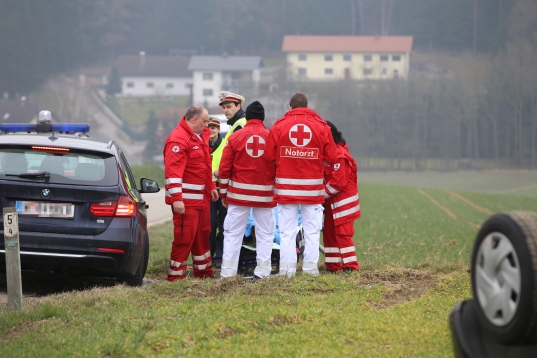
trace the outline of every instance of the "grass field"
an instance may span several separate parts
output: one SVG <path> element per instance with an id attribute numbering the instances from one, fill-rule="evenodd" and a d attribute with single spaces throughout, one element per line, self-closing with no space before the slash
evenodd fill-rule
<path id="1" fill-rule="evenodd" d="M 537 197 L 482 193 L 488 191 L 481 181 L 480 192 L 458 191 L 453 186 L 425 185 L 421 188 L 384 183 L 372 176 L 361 174 L 360 191 L 362 218 L 356 222 L 355 240 L 361 271 L 350 275 L 323 274 L 317 278 L 299 275 L 291 279 L 277 277 L 253 283 L 237 278 L 222 280 L 186 280 L 174 283 L 164 282 L 172 234 L 172 223 L 150 228 L 151 254 L 147 277 L 151 283 L 140 288 L 117 286 L 49 296 L 38 299 L 27 299 L 23 312 L 8 312 L 6 308 L 0 308 L 0 356 L 242 356 L 352 356 L 375 357 L 449 357 L 453 355 L 447 316 L 456 302 L 471 297 L 468 269 L 473 242 L 480 224 L 493 212 L 515 210 L 537 211 Z M 524 185 L 526 179 L 518 177 L 519 184 Z M 506 191 L 517 186 L 509 182 Z M 407 182 L 419 184 L 418 177 Z M 474 177 L 469 173 L 466 184 Z"/>
<path id="2" fill-rule="evenodd" d="M 161 114 L 171 109 L 182 108 L 186 107 L 188 101 L 188 97 L 182 97 L 175 97 L 169 100 L 153 100 L 150 98 L 142 98 L 138 100 L 129 99 L 115 99 L 110 102 L 110 105 L 119 116 L 124 120 L 127 125 L 134 126 L 144 126 L 150 116 L 150 112 L 153 111 L 157 117 Z"/>

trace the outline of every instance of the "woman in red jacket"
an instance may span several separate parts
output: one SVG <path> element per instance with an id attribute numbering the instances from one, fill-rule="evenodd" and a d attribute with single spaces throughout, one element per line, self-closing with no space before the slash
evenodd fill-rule
<path id="1" fill-rule="evenodd" d="M 361 216 L 357 179 L 357 164 L 350 154 L 342 134 L 333 123 L 326 121 L 330 127 L 333 138 L 337 146 L 337 156 L 335 161 L 326 168 L 324 176 L 325 186 L 325 214 L 323 234 L 325 249 L 325 264 L 328 272 L 349 272 L 359 270 L 353 239 L 354 231 L 354 221 Z"/>

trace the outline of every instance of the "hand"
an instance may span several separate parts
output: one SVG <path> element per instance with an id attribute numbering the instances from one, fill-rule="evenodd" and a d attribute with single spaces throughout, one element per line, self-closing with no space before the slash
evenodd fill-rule
<path id="1" fill-rule="evenodd" d="M 215 178 L 219 178 L 219 170 L 216 170 L 213 174 Z"/>
<path id="2" fill-rule="evenodd" d="M 218 200 L 219 197 L 218 192 L 215 188 L 215 190 L 211 190 L 211 199 L 214 203 L 215 202 Z"/>
<path id="3" fill-rule="evenodd" d="M 228 208 L 228 204 L 226 199 L 224 196 L 222 199 L 222 203 L 223 207 L 227 209 Z"/>
<path id="4" fill-rule="evenodd" d="M 183 201 L 175 201 L 172 206 L 174 212 L 180 214 L 184 214 L 185 212 L 185 206 Z"/>

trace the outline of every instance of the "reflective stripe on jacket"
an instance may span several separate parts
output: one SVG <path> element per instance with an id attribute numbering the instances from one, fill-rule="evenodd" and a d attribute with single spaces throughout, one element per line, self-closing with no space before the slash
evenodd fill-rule
<path id="1" fill-rule="evenodd" d="M 324 202 L 324 166 L 323 162 L 332 163 L 335 159 L 337 150 L 329 127 L 324 120 L 317 115 L 314 111 L 308 108 L 297 108 L 289 111 L 271 127 L 265 155 L 269 161 L 276 163 L 275 202 L 283 204 L 319 204 Z"/>
<path id="2" fill-rule="evenodd" d="M 357 179 L 357 166 L 355 161 L 350 154 L 348 150 L 348 146 L 338 143 L 337 146 L 337 156 L 335 161 L 325 169 L 325 187 L 324 194 L 327 199 L 325 205 L 330 205 L 332 212 L 335 226 L 349 221 L 353 221 L 361 216 Z"/>
<path id="3" fill-rule="evenodd" d="M 238 127 L 244 127 L 246 124 L 246 118 L 243 117 L 238 119 L 232 126 L 227 133 L 216 150 L 215 149 L 211 155 L 212 157 L 212 172 L 214 173 L 219 168 L 223 151 L 229 138 L 236 130 L 241 129 Z M 213 179 L 217 182 L 217 177 Z"/>
<path id="4" fill-rule="evenodd" d="M 170 133 L 165 142 L 163 153 L 164 157 L 165 173 L 165 198 L 166 204 L 171 205 L 176 201 L 184 201 L 185 206 L 193 208 L 208 208 L 211 195 L 211 190 L 216 188 L 215 184 L 212 180 L 211 161 L 208 144 L 211 131 L 207 128 L 200 134 L 201 139 L 190 128 L 183 117 L 175 129 Z"/>
<path id="5" fill-rule="evenodd" d="M 220 196 L 226 199 L 228 203 L 242 206 L 263 207 L 274 207 L 273 192 L 275 169 L 274 164 L 266 160 L 264 154 L 266 142 L 269 132 L 264 126 L 263 121 L 255 119 L 247 120 L 246 127 L 230 136 L 225 147 L 219 169 L 219 176 Z"/>

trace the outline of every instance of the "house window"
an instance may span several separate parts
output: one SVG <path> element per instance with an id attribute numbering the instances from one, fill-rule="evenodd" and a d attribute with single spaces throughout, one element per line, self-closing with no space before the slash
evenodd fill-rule
<path id="1" fill-rule="evenodd" d="M 174 88 L 174 84 L 172 83 L 167 83 L 166 86 L 166 88 Z"/>
<path id="2" fill-rule="evenodd" d="M 383 68 L 382 71 L 382 75 L 387 75 L 387 72 L 388 74 L 387 68 Z"/>
<path id="3" fill-rule="evenodd" d="M 394 71 L 394 78 L 397 78 L 395 79 L 399 78 L 399 72 L 396 68 Z"/>
<path id="4" fill-rule="evenodd" d="M 325 68 L 324 73 L 327 75 L 332 75 L 333 73 L 333 68 Z"/>
<path id="5" fill-rule="evenodd" d="M 343 61 L 351 61 L 352 59 L 352 55 L 348 54 L 344 54 L 343 57 Z"/>
<path id="6" fill-rule="evenodd" d="M 234 71 L 236 72 L 231 72 L 231 78 L 234 80 L 239 80 L 241 77 L 241 72 L 238 72 Z"/>
<path id="7" fill-rule="evenodd" d="M 371 68 L 364 68 L 363 71 L 363 73 L 365 76 L 372 75 L 373 71 Z"/>
<path id="8" fill-rule="evenodd" d="M 389 58 L 389 56 L 387 55 L 380 55 L 380 61 L 383 62 L 387 62 Z"/>
<path id="9" fill-rule="evenodd" d="M 203 80 L 213 80 L 213 73 L 208 72 L 204 72 L 206 73 L 203 73 Z"/>
<path id="10" fill-rule="evenodd" d="M 365 54 L 364 56 L 364 60 L 365 62 L 369 62 L 372 61 L 372 55 L 370 54 Z"/>
<path id="11" fill-rule="evenodd" d="M 307 54 L 299 54 L 298 56 L 298 60 L 301 61 L 307 61 Z"/>
<path id="12" fill-rule="evenodd" d="M 331 54 L 325 54 L 324 56 L 324 60 L 327 61 L 333 61 L 333 55 Z"/>
<path id="13" fill-rule="evenodd" d="M 392 55 L 392 61 L 399 62 L 397 61 L 401 61 L 401 56 L 399 55 Z"/>
<path id="14" fill-rule="evenodd" d="M 212 96 L 213 94 L 213 89 L 203 89 L 203 96 Z"/>
<path id="15" fill-rule="evenodd" d="M 305 68 L 298 68 L 298 75 L 307 75 L 307 69 Z"/>
<path id="16" fill-rule="evenodd" d="M 154 83 L 152 82 L 147 82 L 146 85 L 147 88 L 152 88 L 154 87 Z"/>
<path id="17" fill-rule="evenodd" d="M 132 82 L 127 82 L 126 85 L 126 87 L 131 88 L 135 87 L 134 86 L 134 83 Z"/>

